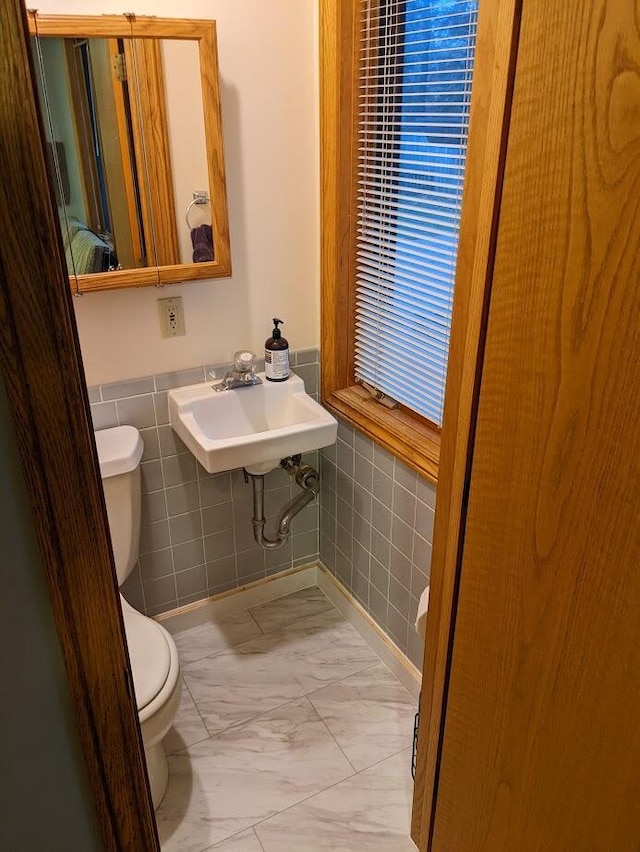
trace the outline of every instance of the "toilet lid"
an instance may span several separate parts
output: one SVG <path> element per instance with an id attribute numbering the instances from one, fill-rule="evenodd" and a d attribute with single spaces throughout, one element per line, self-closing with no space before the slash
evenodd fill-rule
<path id="1" fill-rule="evenodd" d="M 170 649 L 162 630 L 153 620 L 135 611 L 124 610 L 123 615 L 132 671 L 137 707 L 139 711 L 149 704 L 159 694 L 167 679 L 170 668 Z"/>

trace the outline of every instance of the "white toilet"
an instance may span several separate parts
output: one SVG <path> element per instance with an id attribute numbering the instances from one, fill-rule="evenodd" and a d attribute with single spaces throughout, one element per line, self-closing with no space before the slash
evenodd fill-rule
<path id="1" fill-rule="evenodd" d="M 172 637 L 160 624 L 137 611 L 120 595 L 136 697 L 154 808 L 160 804 L 168 783 L 168 767 L 162 741 L 172 725 L 179 706 L 181 685 L 178 652 Z M 143 450 L 143 442 L 138 430 L 131 426 L 120 426 L 95 433 L 118 582 L 120 586 L 131 572 L 138 558 L 141 512 L 141 481 L 140 462 Z"/>

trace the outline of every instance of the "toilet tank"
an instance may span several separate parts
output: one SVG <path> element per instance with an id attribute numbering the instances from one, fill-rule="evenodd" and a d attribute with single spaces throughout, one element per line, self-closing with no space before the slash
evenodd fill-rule
<path id="1" fill-rule="evenodd" d="M 123 583 L 132 570 L 138 558 L 141 512 L 141 481 L 140 462 L 143 450 L 143 443 L 139 431 L 131 426 L 121 426 L 99 431 L 95 433 L 99 461 L 117 575 L 119 586 Z"/>

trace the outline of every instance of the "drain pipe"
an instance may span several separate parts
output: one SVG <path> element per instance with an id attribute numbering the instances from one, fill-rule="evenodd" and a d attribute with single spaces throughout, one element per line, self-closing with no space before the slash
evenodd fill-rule
<path id="1" fill-rule="evenodd" d="M 265 550 L 275 550 L 283 547 L 290 536 L 290 526 L 293 519 L 301 510 L 315 499 L 319 493 L 319 473 L 310 466 L 301 464 L 301 456 L 294 456 L 282 460 L 280 464 L 294 478 L 303 491 L 286 505 L 277 524 L 276 538 L 272 539 L 265 535 L 264 530 L 266 521 L 264 514 L 264 474 L 254 474 L 244 471 L 245 477 L 251 480 L 253 492 L 253 514 L 252 523 L 255 541 Z"/>

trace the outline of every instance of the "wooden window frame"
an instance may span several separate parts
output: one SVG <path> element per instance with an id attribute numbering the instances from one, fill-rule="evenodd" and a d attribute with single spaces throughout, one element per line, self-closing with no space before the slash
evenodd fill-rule
<path id="1" fill-rule="evenodd" d="M 320 51 L 321 71 L 320 98 L 321 120 L 321 186 L 322 190 L 321 235 L 321 399 L 328 409 L 349 422 L 430 481 L 437 483 L 440 460 L 441 428 L 403 405 L 391 410 L 379 403 L 355 380 L 354 359 L 355 337 L 355 281 L 357 214 L 358 88 L 359 71 L 357 62 L 361 11 L 361 0 L 320 0 Z"/>

